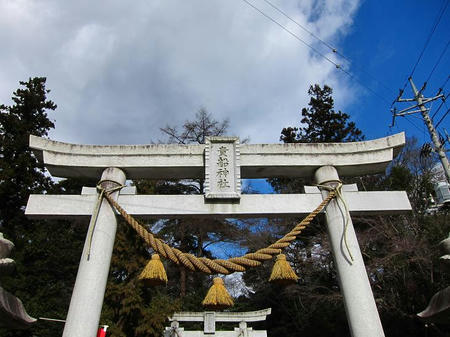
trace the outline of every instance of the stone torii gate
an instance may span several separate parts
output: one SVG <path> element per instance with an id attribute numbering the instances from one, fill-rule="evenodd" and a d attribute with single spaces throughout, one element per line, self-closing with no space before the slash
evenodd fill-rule
<path id="1" fill-rule="evenodd" d="M 305 144 L 240 144 L 237 137 L 212 137 L 203 145 L 161 145 L 105 146 L 68 144 L 30 136 L 30 146 L 52 175 L 59 177 L 88 177 L 100 179 L 105 189 L 124 184 L 127 179 L 147 178 L 162 179 L 205 178 L 205 195 L 137 195 L 132 191 L 113 192 L 112 196 L 131 215 L 145 217 L 194 217 L 212 216 L 229 217 L 264 217 L 299 216 L 308 214 L 329 194 L 327 190 L 310 194 L 268 195 L 240 195 L 241 178 L 304 177 L 314 177 L 317 184 L 334 187 L 340 176 L 352 176 L 384 172 L 386 167 L 406 142 L 403 133 L 370 141 L 349 143 Z M 348 191 L 344 191 L 342 200 L 333 199 L 326 209 L 327 226 L 351 333 L 355 337 L 379 337 L 384 335 L 359 246 L 349 214 L 347 226 L 343 223 L 344 199 L 351 214 L 392 214 L 409 211 L 411 207 L 405 192 L 368 192 Z M 115 213 L 107 201 L 103 200 L 97 218 L 93 234 L 86 239 L 67 317 L 63 337 L 95 336 L 99 322 L 117 225 Z M 95 191 L 85 189 L 81 195 L 30 195 L 26 210 L 28 216 L 38 218 L 56 218 L 91 217 L 97 198 Z M 343 243 L 345 226 L 347 243 L 354 259 L 352 263 Z"/>

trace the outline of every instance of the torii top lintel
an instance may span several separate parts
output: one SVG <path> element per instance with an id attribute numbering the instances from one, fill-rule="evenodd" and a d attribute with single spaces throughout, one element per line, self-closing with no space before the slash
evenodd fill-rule
<path id="1" fill-rule="evenodd" d="M 62 177 L 86 177 L 99 178 L 103 170 L 108 167 L 118 167 L 126 173 L 128 179 L 147 178 L 165 179 L 170 178 L 203 178 L 205 174 L 205 151 L 207 145 L 189 145 L 167 144 L 102 146 L 98 145 L 81 145 L 59 142 L 30 135 L 30 145 L 38 159 L 42 162 L 53 176 Z M 329 143 L 305 144 L 301 143 L 289 144 L 240 144 L 238 149 L 240 168 L 240 178 L 297 177 L 311 177 L 316 169 L 322 166 L 329 165 L 334 166 L 338 171 L 340 176 L 352 176 L 377 173 L 383 172 L 388 164 L 401 149 L 405 143 L 405 136 L 403 132 L 395 135 L 368 141 L 347 143 Z"/>

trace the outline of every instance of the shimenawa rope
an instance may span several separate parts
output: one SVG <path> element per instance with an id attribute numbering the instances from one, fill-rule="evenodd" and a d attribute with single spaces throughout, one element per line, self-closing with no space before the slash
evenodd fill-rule
<path id="1" fill-rule="evenodd" d="M 255 267 L 260 265 L 263 261 L 272 259 L 273 255 L 277 255 L 293 241 L 301 232 L 324 208 L 337 194 L 336 189 L 331 189 L 327 197 L 320 203 L 318 207 L 314 210 L 299 223 L 289 232 L 279 240 L 265 248 L 260 249 L 253 253 L 248 253 L 240 257 L 234 257 L 226 260 L 222 259 L 211 259 L 203 257 L 197 257 L 192 254 L 185 253 L 175 248 L 171 247 L 148 231 L 135 219 L 124 210 L 111 196 L 109 190 L 104 193 L 99 192 L 122 216 L 126 221 L 149 246 L 156 252 L 177 264 L 181 264 L 188 269 L 192 271 L 200 271 L 209 274 L 229 274 L 235 272 L 243 272 L 249 267 Z M 103 189 L 99 184 L 96 188 Z"/>

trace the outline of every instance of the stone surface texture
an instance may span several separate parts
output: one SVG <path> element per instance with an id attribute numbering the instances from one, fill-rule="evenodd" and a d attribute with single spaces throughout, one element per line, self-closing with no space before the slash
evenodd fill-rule
<path id="1" fill-rule="evenodd" d="M 206 336 L 229 337 L 234 337 L 238 336 L 247 337 L 267 337 L 267 332 L 262 330 L 254 330 L 250 327 L 247 327 L 247 323 L 252 322 L 264 321 L 271 312 L 271 307 L 263 310 L 248 312 L 179 312 L 170 317 L 171 327 L 166 327 L 164 334 L 165 337 L 201 337 Z M 204 331 L 187 331 L 180 327 L 180 322 L 204 322 Z M 217 331 L 215 328 L 215 322 L 230 323 L 239 323 L 239 327 L 235 327 L 230 331 Z"/>
<path id="2" fill-rule="evenodd" d="M 202 195 L 120 195 L 118 199 L 119 204 L 130 214 L 147 218 L 206 216 L 231 217 L 235 216 L 244 217 L 258 217 L 299 216 L 308 214 L 322 202 L 320 193 L 312 194 L 267 194 L 241 195 L 240 201 L 226 200 L 219 203 L 206 201 Z M 90 217 L 94 208 L 96 195 L 30 195 L 25 214 L 33 218 L 59 218 L 68 219 L 76 217 Z M 343 192 L 348 203 L 351 213 L 357 215 L 400 214 L 412 210 L 405 191 L 377 191 L 373 192 Z"/>
<path id="3" fill-rule="evenodd" d="M 25 329 L 29 327 L 38 320 L 28 315 L 21 300 L 7 291 L 0 287 L 0 327 L 5 327 L 9 329 Z M 11 273 L 15 268 L 15 264 L 14 260 L 8 257 L 15 246 L 11 241 L 4 238 L 3 233 L 0 233 L 0 276 Z"/>
<path id="4" fill-rule="evenodd" d="M 308 213 L 316 207 L 329 192 L 307 187 L 306 194 L 290 195 L 240 195 L 240 178 L 303 177 L 315 177 L 317 183 L 333 186 L 340 176 L 352 176 L 384 172 L 387 166 L 405 143 L 405 134 L 399 134 L 365 142 L 314 144 L 238 144 L 235 138 L 226 138 L 211 139 L 209 145 L 133 145 L 105 146 L 68 144 L 30 136 L 30 146 L 38 158 L 55 177 L 100 177 L 124 184 L 126 175 L 128 179 L 145 178 L 161 179 L 208 178 L 207 193 L 212 197 L 220 196 L 219 200 L 205 198 L 201 195 L 186 196 L 182 195 L 163 196 L 147 195 L 140 196 L 133 193 L 114 193 L 114 196 L 129 214 L 150 217 L 197 216 L 247 217 L 296 216 Z M 344 212 L 342 200 L 333 200 L 326 209 L 326 216 L 331 245 L 339 277 L 351 333 L 353 337 L 384 337 L 383 332 L 350 216 Z M 104 199 L 99 214 L 92 241 L 91 258 L 87 260 L 89 236 L 85 244 L 64 332 L 64 337 L 94 336 L 98 325 L 117 223 L 114 212 Z M 41 217 L 86 217 L 91 215 L 97 198 L 91 189 L 85 189 L 81 196 L 66 195 L 62 196 L 40 195 L 31 195 L 25 212 L 28 216 Z M 359 192 L 353 187 L 344 187 L 343 197 L 352 214 L 393 214 L 409 211 L 411 207 L 405 192 Z M 247 316 L 243 313 L 214 313 L 214 321 L 238 322 L 241 326 L 233 331 L 215 332 L 215 336 L 266 336 L 265 331 L 254 331 L 246 326 L 256 314 Z M 166 336 L 203 336 L 206 332 L 191 332 L 179 327 L 179 321 L 204 319 L 203 313 L 183 313 L 166 332 Z M 342 242 L 345 236 L 355 259 L 352 263 Z M 343 212 L 348 218 L 348 229 L 344 230 Z M 214 329 L 209 317 L 208 331 Z M 214 169 L 205 172 L 205 159 L 207 166 Z"/>
<path id="5" fill-rule="evenodd" d="M 239 199 L 241 190 L 240 169 L 240 160 L 239 139 L 236 137 L 208 137 L 206 141 L 205 152 L 205 198 L 210 199 Z"/>
<path id="6" fill-rule="evenodd" d="M 384 333 L 379 316 L 369 281 L 362 256 L 354 229 L 350 216 L 346 211 L 344 201 L 347 195 L 344 195 L 342 200 L 338 198 L 331 201 L 327 206 L 325 212 L 328 232 L 334 260 L 338 275 L 340 287 L 342 293 L 350 331 L 353 337 L 383 337 Z M 315 176 L 317 184 L 331 187 L 335 187 L 339 179 L 338 173 L 334 167 L 330 166 L 324 166 L 316 171 Z M 324 199 L 328 196 L 329 191 L 323 188 L 322 193 Z M 344 241 L 347 240 L 349 253 Z M 343 216 L 345 215 L 347 222 Z"/>
<path id="7" fill-rule="evenodd" d="M 96 222 L 90 224 L 87 236 L 83 250 L 67 316 L 63 336 L 70 337 L 96 336 L 98 328 L 110 264 L 117 226 L 117 220 L 114 212 L 106 199 L 103 199 L 101 206 L 99 210 Z M 109 168 L 103 171 L 101 179 L 107 181 L 101 185 L 105 188 L 111 188 L 125 183 L 125 174 L 120 169 L 114 168 Z M 113 192 L 112 197 L 117 199 L 119 192 Z M 97 200 L 93 200 L 94 205 Z"/>
<path id="8" fill-rule="evenodd" d="M 179 145 L 169 144 L 100 146 L 96 145 L 82 145 L 63 143 L 30 135 L 30 145 L 38 159 L 42 162 L 53 176 L 60 177 L 87 177 L 98 178 L 106 167 L 119 167 L 127 174 L 128 179 L 145 178 L 204 178 L 204 159 L 205 145 Z M 240 156 L 241 178 L 300 177 L 312 177 L 315 170 L 322 166 L 333 165 L 337 170 L 340 176 L 350 176 L 383 172 L 396 153 L 401 149 L 405 142 L 404 132 L 387 137 L 363 142 L 343 143 L 297 144 L 241 144 L 239 148 Z"/>
<path id="9" fill-rule="evenodd" d="M 450 324 L 450 286 L 435 294 L 431 299 L 429 304 L 427 308 L 423 311 L 418 314 L 418 317 L 427 322 L 435 323 L 439 323 Z"/>

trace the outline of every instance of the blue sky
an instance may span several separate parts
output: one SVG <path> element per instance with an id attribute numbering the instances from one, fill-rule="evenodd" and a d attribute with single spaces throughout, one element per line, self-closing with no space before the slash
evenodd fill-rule
<path id="1" fill-rule="evenodd" d="M 353 70 L 361 81 L 375 91 L 381 98 L 369 92 L 361 95 L 359 100 L 345 110 L 357 119 L 358 126 L 363 130 L 368 139 L 380 137 L 392 132 L 406 131 L 407 135 L 417 137 L 420 142 L 426 142 L 430 139 L 419 114 L 407 118 L 396 118 L 395 127 L 390 131 L 388 127 L 391 123 L 390 104 L 396 97 L 412 70 L 427 39 L 433 24 L 442 6 L 446 1 L 364 1 L 357 12 L 351 31 L 345 38 L 342 45 L 343 53 L 354 62 Z M 435 31 L 413 75 L 413 79 L 418 89 L 425 82 L 442 52 L 450 40 L 450 9 L 448 7 Z M 434 96 L 439 88 L 446 80 L 450 73 L 450 51 L 448 48 L 433 74 L 424 92 L 425 97 Z M 450 117 L 447 117 L 440 125 L 440 131 L 445 126 L 449 132 Z M 435 117 L 436 123 L 447 109 L 445 105 Z M 412 97 L 409 83 L 403 97 Z M 440 105 L 441 101 L 435 101 L 431 113 Z M 407 107 L 406 103 L 397 103 L 396 106 L 400 109 Z M 446 82 L 445 93 L 449 93 L 450 83 Z M 384 88 L 381 82 L 390 89 Z M 373 78 L 364 72 L 369 73 Z"/>
<path id="2" fill-rule="evenodd" d="M 58 0 L 18 1 L 0 0 L 0 41 L 2 48 L 0 59 L 0 102 L 9 104 L 12 91 L 18 87 L 18 82 L 34 76 L 46 76 L 51 99 L 58 103 L 58 110 L 49 116 L 56 121 L 56 129 L 49 134 L 52 139 L 74 143 L 115 144 L 143 144 L 164 139 L 158 127 L 178 125 L 191 118 L 200 107 L 206 107 L 217 119 L 230 118 L 230 135 L 250 138 L 250 143 L 277 143 L 282 127 L 299 124 L 301 108 L 308 103 L 307 87 L 315 83 L 333 86 L 336 108 L 349 113 L 368 139 L 382 137 L 392 132 L 406 131 L 408 136 L 417 136 L 421 142 L 429 139 L 419 115 L 397 120 L 396 127 L 389 131 L 391 119 L 390 105 L 415 63 L 442 5 L 450 0 L 411 1 L 309 0 L 271 0 L 271 2 L 350 59 L 348 64 L 271 7 L 266 0 L 247 0 L 253 5 L 334 61 L 347 67 L 358 80 L 350 78 L 242 0 L 223 1 L 137 0 L 131 5 L 120 0 L 63 2 Z M 413 77 L 418 86 L 423 83 L 449 40 L 450 8 L 447 8 Z M 450 54 L 448 49 L 424 93 L 432 96 L 449 75 Z M 448 117 L 440 126 L 449 129 Z M 437 118 L 447 111 L 444 105 Z M 376 97 L 366 86 L 377 92 Z"/>

